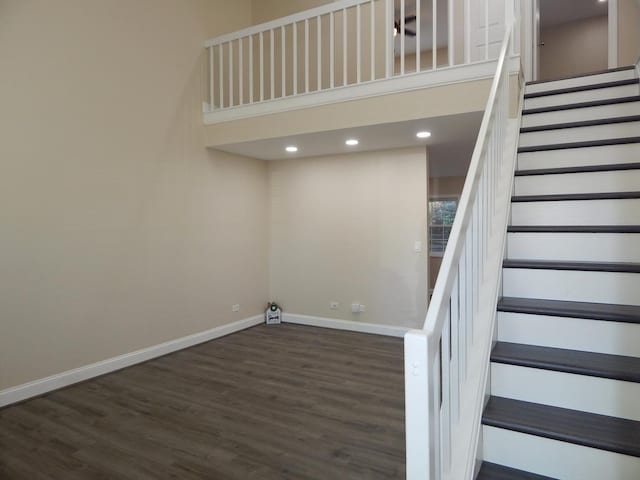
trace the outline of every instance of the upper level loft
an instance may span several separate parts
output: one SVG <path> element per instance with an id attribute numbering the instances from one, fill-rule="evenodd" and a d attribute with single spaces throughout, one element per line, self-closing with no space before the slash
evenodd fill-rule
<path id="1" fill-rule="evenodd" d="M 378 98 L 463 82 L 488 81 L 495 72 L 496 62 L 506 29 L 506 22 L 519 17 L 520 2 L 516 0 L 341 0 L 209 40 L 205 43 L 207 67 L 206 73 L 207 85 L 204 102 L 204 123 L 212 125 L 357 100 Z M 520 37 L 518 28 L 514 29 L 511 56 L 518 57 Z M 409 118 L 394 118 L 387 103 L 378 108 L 392 120 L 401 121 Z M 484 109 L 485 95 L 472 108 L 476 110 Z M 405 104 L 425 99 L 405 99 Z M 212 138 L 209 146 L 221 142 Z"/>

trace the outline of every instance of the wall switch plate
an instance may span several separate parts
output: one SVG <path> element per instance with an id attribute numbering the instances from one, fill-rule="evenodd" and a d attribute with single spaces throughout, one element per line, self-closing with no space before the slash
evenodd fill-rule
<path id="1" fill-rule="evenodd" d="M 232 312 L 239 312 L 240 310 L 240 305 L 238 304 L 234 304 L 232 307 Z"/>
<path id="2" fill-rule="evenodd" d="M 415 241 L 414 244 L 414 249 L 415 253 L 421 253 L 423 250 L 423 246 L 422 241 Z"/>
<path id="3" fill-rule="evenodd" d="M 335 301 L 331 301 L 330 304 L 330 309 L 335 310 L 339 309 L 339 303 Z"/>

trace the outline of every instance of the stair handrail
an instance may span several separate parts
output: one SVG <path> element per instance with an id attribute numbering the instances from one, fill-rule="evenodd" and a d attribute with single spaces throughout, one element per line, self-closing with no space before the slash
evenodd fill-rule
<path id="1" fill-rule="evenodd" d="M 517 132 L 509 132 L 510 75 L 508 63 L 514 28 L 512 21 L 505 32 L 496 70 L 468 172 L 423 328 L 408 332 L 405 337 L 405 384 L 407 480 L 434 480 L 442 478 L 469 479 L 473 478 L 495 316 L 496 301 L 501 281 L 501 263 L 505 239 L 516 154 Z"/>

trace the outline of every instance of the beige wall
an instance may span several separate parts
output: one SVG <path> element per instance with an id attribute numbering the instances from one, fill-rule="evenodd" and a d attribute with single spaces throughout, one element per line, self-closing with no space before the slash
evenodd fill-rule
<path id="1" fill-rule="evenodd" d="M 608 23 L 607 16 L 600 16 L 543 29 L 540 33 L 541 41 L 545 44 L 540 49 L 540 80 L 545 80 L 606 69 L 608 65 Z"/>
<path id="2" fill-rule="evenodd" d="M 462 191 L 466 177 L 462 176 L 456 176 L 454 177 L 433 177 L 429 178 L 429 187 L 428 185 L 429 198 L 440 197 L 459 197 Z M 442 256 L 430 256 L 429 261 L 429 288 L 433 290 L 437 278 L 442 261 Z"/>
<path id="3" fill-rule="evenodd" d="M 252 16 L 253 24 L 259 24 L 302 11 L 320 6 L 328 3 L 332 3 L 332 0 L 252 0 Z"/>
<path id="4" fill-rule="evenodd" d="M 618 0 L 618 64 L 621 66 L 631 65 L 636 63 L 640 57 L 640 3 L 633 0 Z"/>
<path id="5" fill-rule="evenodd" d="M 203 77 L 202 42 L 209 37 L 250 24 L 250 0 L 109 0 L 5 0 L 0 3 L 0 132 L 0 379 L 0 389 L 16 385 L 260 313 L 268 294 L 268 177 L 265 163 L 204 150 L 201 106 Z M 231 303 L 241 303 L 241 313 L 231 314 Z"/>
<path id="6" fill-rule="evenodd" d="M 271 162 L 270 174 L 272 230 L 271 239 L 271 297 L 284 305 L 285 312 L 374 323 L 401 325 L 416 327 L 423 322 L 426 311 L 427 256 L 426 251 L 426 152 L 424 147 L 398 150 Z M 366 313 L 352 314 L 350 305 L 354 301 L 366 305 Z M 414 243 L 417 239 L 425 245 L 423 253 L 414 253 Z M 330 310 L 330 301 L 340 302 L 340 310 Z"/>

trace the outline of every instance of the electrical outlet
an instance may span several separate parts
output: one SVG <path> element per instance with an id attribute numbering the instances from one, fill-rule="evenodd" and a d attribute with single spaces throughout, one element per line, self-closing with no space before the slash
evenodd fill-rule
<path id="1" fill-rule="evenodd" d="M 360 312 L 366 312 L 366 306 L 362 304 L 360 304 Z"/>
<path id="2" fill-rule="evenodd" d="M 338 310 L 339 308 L 339 303 L 335 301 L 331 301 L 330 304 L 330 309 L 334 310 Z"/>
<path id="3" fill-rule="evenodd" d="M 240 305 L 238 304 L 234 304 L 232 307 L 232 312 L 239 312 L 240 310 Z"/>

